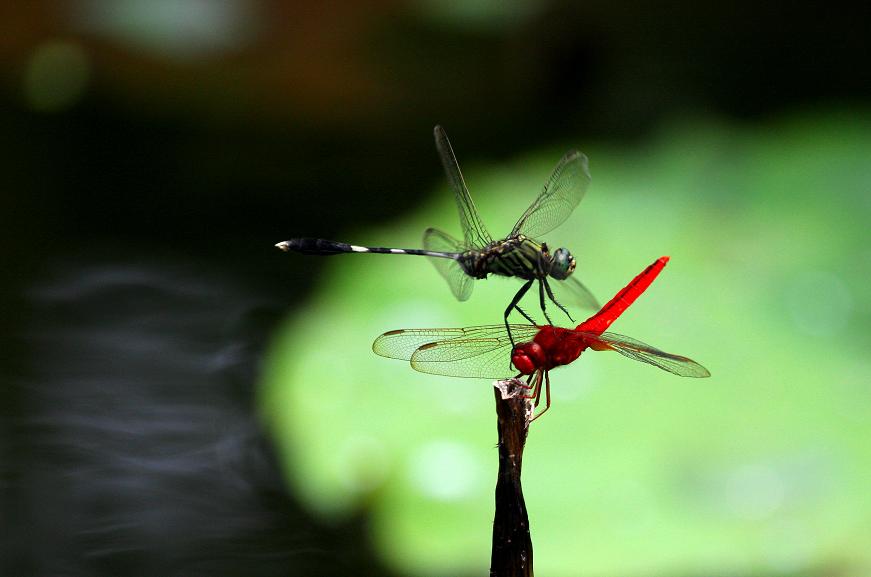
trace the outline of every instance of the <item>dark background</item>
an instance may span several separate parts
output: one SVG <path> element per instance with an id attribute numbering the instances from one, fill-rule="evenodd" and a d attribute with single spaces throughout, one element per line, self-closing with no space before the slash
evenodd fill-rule
<path id="1" fill-rule="evenodd" d="M 337 526 L 309 516 L 283 484 L 269 440 L 258 426 L 253 407 L 258 364 L 271 328 L 287 310 L 303 306 L 320 263 L 310 259 L 310 268 L 288 267 L 271 245 L 288 236 L 331 236 L 357 222 L 385 222 L 413 208 L 441 176 L 431 147 L 431 126 L 441 122 L 463 146 L 465 162 L 507 157 L 533 145 L 575 135 L 616 142 L 639 140 L 668 118 L 711 114 L 749 125 L 790 110 L 836 105 L 866 106 L 871 90 L 866 16 L 843 5 L 665 2 L 534 2 L 506 10 L 483 2 L 479 11 L 452 10 L 435 3 L 303 3 L 251 0 L 105 3 L 84 1 L 5 3 L 0 8 L 0 370 L 0 484 L 0 574 L 10 575 L 388 575 L 368 545 L 365 516 Z"/>

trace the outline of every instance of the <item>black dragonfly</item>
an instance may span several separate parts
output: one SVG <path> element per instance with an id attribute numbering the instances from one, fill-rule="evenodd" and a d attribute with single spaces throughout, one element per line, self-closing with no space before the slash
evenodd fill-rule
<path id="1" fill-rule="evenodd" d="M 547 244 L 533 240 L 554 229 L 565 221 L 582 199 L 591 180 L 587 157 L 575 149 L 565 154 L 554 169 L 541 192 L 523 214 L 505 239 L 494 240 L 482 222 L 465 183 L 446 133 L 439 125 L 434 129 L 435 143 L 457 203 L 464 237 L 461 241 L 438 229 L 430 228 L 425 231 L 423 239 L 424 250 L 360 246 L 323 239 L 295 238 L 275 244 L 279 249 L 307 254 L 328 255 L 347 253 L 380 253 L 430 256 L 458 300 L 465 301 L 470 297 L 474 279 L 482 279 L 492 274 L 526 280 L 504 312 L 505 327 L 512 338 L 508 320 L 511 311 L 515 309 L 531 323 L 536 323 L 518 304 L 536 280 L 538 281 L 540 306 L 548 323 L 553 324 L 546 310 L 545 295 L 572 320 L 571 315 L 556 298 L 547 278 L 563 281 L 574 303 L 584 308 L 598 310 L 599 304 L 589 290 L 572 275 L 577 261 L 566 248 L 559 248 L 551 253 Z"/>

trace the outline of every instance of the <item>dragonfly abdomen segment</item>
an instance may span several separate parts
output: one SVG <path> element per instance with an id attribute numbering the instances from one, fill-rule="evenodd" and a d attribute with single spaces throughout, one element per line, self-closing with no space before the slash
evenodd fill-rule
<path id="1" fill-rule="evenodd" d="M 596 313 L 576 328 L 582 330 L 601 333 L 605 331 L 613 321 L 621 315 L 649 286 L 662 270 L 669 260 L 669 256 L 663 256 L 647 267 Z"/>
<path id="2" fill-rule="evenodd" d="M 407 249 L 380 247 L 371 247 L 356 245 L 323 239 L 309 238 L 293 238 L 274 245 L 285 252 L 292 251 L 305 254 L 322 255 L 330 255 L 348 253 L 372 253 L 417 255 L 447 258 L 458 260 L 462 255 L 458 253 L 439 252 L 417 249 Z"/>

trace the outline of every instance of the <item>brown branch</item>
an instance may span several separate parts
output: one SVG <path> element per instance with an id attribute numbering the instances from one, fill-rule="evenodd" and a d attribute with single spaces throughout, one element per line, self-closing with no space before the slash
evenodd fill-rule
<path id="1" fill-rule="evenodd" d="M 494 520 L 490 577 L 533 577 L 532 546 L 527 512 L 522 492 L 521 479 L 522 455 L 532 413 L 531 399 L 523 398 L 528 392 L 522 380 L 513 379 L 495 382 L 495 391 L 499 445 L 499 469 L 495 495 L 496 510 Z"/>

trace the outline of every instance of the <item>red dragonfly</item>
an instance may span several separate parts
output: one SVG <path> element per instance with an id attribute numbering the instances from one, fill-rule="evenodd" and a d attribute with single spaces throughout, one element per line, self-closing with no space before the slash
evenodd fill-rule
<path id="1" fill-rule="evenodd" d="M 541 400 L 542 388 L 546 391 L 546 406 L 536 417 L 541 416 L 551 406 L 549 370 L 573 362 L 588 348 L 599 351 L 612 350 L 632 359 L 650 364 L 677 375 L 698 378 L 711 376 L 709 371 L 691 359 L 662 351 L 632 338 L 605 331 L 648 287 L 668 262 L 669 257 L 661 257 L 641 272 L 594 315 L 573 329 L 544 325 L 511 325 L 511 332 L 518 344 L 513 346 L 504 325 L 496 325 L 460 328 L 394 330 L 379 336 L 373 344 L 373 352 L 386 357 L 411 361 L 412 367 L 420 372 L 450 376 L 497 379 L 527 375 L 528 398 L 534 398 L 536 408 Z M 506 363 L 510 353 L 511 365 Z"/>

